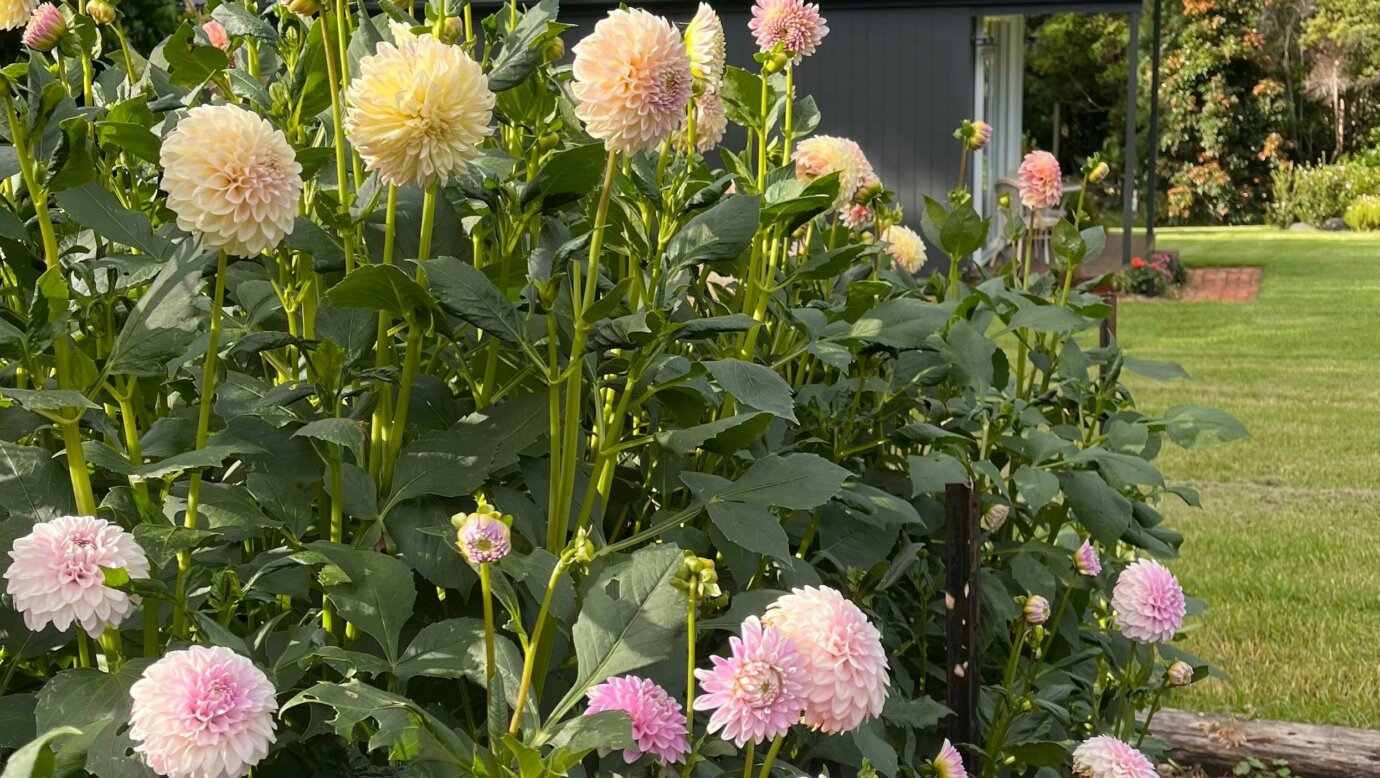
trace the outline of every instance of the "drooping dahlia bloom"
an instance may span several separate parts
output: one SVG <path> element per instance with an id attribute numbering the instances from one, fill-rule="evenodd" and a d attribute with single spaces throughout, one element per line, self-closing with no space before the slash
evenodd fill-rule
<path id="1" fill-rule="evenodd" d="M 1177 660 L 1166 670 L 1166 676 L 1169 682 L 1172 686 L 1183 687 L 1191 685 L 1194 679 L 1194 670 L 1190 665 L 1181 660 Z"/>
<path id="2" fill-rule="evenodd" d="M 741 748 L 748 742 L 759 743 L 773 739 L 787 732 L 799 720 L 806 703 L 806 678 L 808 661 L 795 644 L 774 627 L 766 626 L 755 616 L 750 616 L 742 623 L 742 636 L 730 638 L 730 657 L 712 656 L 713 669 L 695 669 L 695 677 L 700 681 L 703 693 L 694 700 L 694 710 L 713 711 L 707 730 L 733 742 Z"/>
<path id="3" fill-rule="evenodd" d="M 846 204 L 839 214 L 839 221 L 846 227 L 850 229 L 860 228 L 870 222 L 874 216 L 872 209 L 865 205 L 857 203 Z"/>
<path id="4" fill-rule="evenodd" d="M 428 186 L 446 181 L 478 153 L 480 144 L 493 132 L 490 124 L 496 99 L 480 66 L 460 47 L 448 45 L 427 34 L 421 36 L 395 29 L 395 43 L 380 43 L 374 54 L 360 59 L 360 75 L 352 80 L 347 94 L 346 133 L 370 171 L 377 171 L 384 182 L 397 186 Z"/>
<path id="5" fill-rule="evenodd" d="M 934 768 L 938 778 L 969 778 L 960 754 L 948 739 L 945 739 L 938 754 L 931 763 Z"/>
<path id="6" fill-rule="evenodd" d="M 970 142 L 972 150 L 976 151 L 984 149 L 990 142 L 992 136 L 993 130 L 991 125 L 981 120 L 977 120 L 972 123 L 973 127 L 973 136 Z"/>
<path id="7" fill-rule="evenodd" d="M 903 225 L 891 225 L 881 234 L 881 239 L 888 244 L 888 252 L 899 266 L 908 272 L 912 273 L 919 272 L 926 260 L 926 249 L 920 235 L 913 230 Z M 1005 515 L 1001 515 L 1001 521 L 1005 521 Z"/>
<path id="8" fill-rule="evenodd" d="M 9 555 L 13 562 L 5 573 L 8 592 L 30 631 L 40 631 L 50 623 L 60 630 L 66 630 L 74 623 L 79 624 L 87 633 L 98 636 L 109 626 L 117 627 L 136 607 L 139 599 L 105 586 L 103 568 L 124 569 L 131 578 L 147 578 L 150 564 L 133 536 L 118 526 L 92 516 L 63 516 L 34 526 L 28 534 L 16 540 Z"/>
<path id="9" fill-rule="evenodd" d="M 1079 574 L 1091 577 L 1099 575 L 1102 570 L 1099 554 L 1090 541 L 1086 541 L 1074 552 L 1074 566 Z"/>
<path id="10" fill-rule="evenodd" d="M 678 32 L 668 20 L 640 9 L 617 9 L 597 23 L 592 33 L 575 45 L 572 86 L 576 115 L 584 122 L 590 135 L 603 141 L 609 152 L 631 154 L 655 147 L 679 127 L 685 117 L 693 86 L 690 58 Z"/>
<path id="11" fill-rule="evenodd" d="M 982 518 L 983 525 L 991 532 L 998 532 L 1006 522 L 1010 514 L 1010 506 L 1004 504 L 998 503 L 992 505 L 984 514 Z"/>
<path id="12" fill-rule="evenodd" d="M 1051 612 L 1050 605 L 1047 599 L 1039 595 L 1031 595 L 1027 599 L 1023 609 L 1023 613 L 1026 620 L 1030 625 L 1038 626 L 1044 624 L 1049 620 Z"/>
<path id="13" fill-rule="evenodd" d="M 726 132 L 728 121 L 722 100 L 717 93 L 706 92 L 694 97 L 696 126 L 695 131 L 695 140 L 696 150 L 703 154 L 716 148 Z M 689 131 L 688 122 L 683 124 L 676 136 L 676 146 L 683 151 L 687 145 Z"/>
<path id="14" fill-rule="evenodd" d="M 511 550 L 511 531 L 508 525 L 496 511 L 483 511 L 484 505 L 480 511 L 466 515 L 457 530 L 457 545 L 461 552 L 471 564 L 493 563 L 502 560 Z"/>
<path id="15" fill-rule="evenodd" d="M 623 750 L 625 763 L 632 764 L 646 752 L 657 757 L 663 765 L 683 763 L 689 747 L 686 717 L 682 707 L 662 687 L 647 679 L 629 675 L 612 678 L 591 688 L 587 693 L 589 703 L 586 715 L 609 711 L 624 711 L 632 718 L 632 738 L 637 747 Z"/>
<path id="16" fill-rule="evenodd" d="M 878 631 L 859 608 L 835 589 L 821 586 L 797 588 L 775 601 L 766 611 L 763 621 L 794 643 L 806 660 L 803 680 L 806 697 L 803 723 L 831 734 L 853 731 L 866 719 L 880 715 L 886 699 L 889 684 L 888 663 Z"/>
<path id="17" fill-rule="evenodd" d="M 1025 157 L 1018 170 L 1019 190 L 1022 203 L 1031 210 L 1042 210 L 1057 206 L 1062 198 L 1062 184 L 1060 167 L 1055 157 L 1049 152 L 1038 150 L 1032 152 Z"/>
<path id="18" fill-rule="evenodd" d="M 1115 585 L 1111 601 L 1122 632 L 1133 641 L 1144 643 L 1158 643 L 1170 640 L 1182 626 L 1186 610 L 1185 597 L 1180 584 L 1173 574 L 1156 560 L 1141 559 L 1133 563 L 1122 572 Z"/>
<path id="19" fill-rule="evenodd" d="M 264 673 L 248 659 L 227 648 L 196 645 L 169 653 L 148 667 L 131 689 L 130 735 L 135 749 L 154 771 L 169 778 L 240 778 L 266 756 L 275 738 L 274 716 L 278 708 L 274 687 Z"/>
<path id="20" fill-rule="evenodd" d="M 726 42 L 724 30 L 720 17 L 707 3 L 700 3 L 697 12 L 685 29 L 684 41 L 689 59 L 692 76 L 703 92 L 717 93 L 721 87 L 726 65 Z"/>
<path id="21" fill-rule="evenodd" d="M 839 192 L 833 204 L 833 209 L 840 210 L 853 200 L 858 189 L 862 172 L 858 167 L 859 154 L 855 151 L 856 145 L 846 139 L 824 135 L 804 139 L 792 154 L 797 180 L 809 181 L 837 172 L 839 176 Z"/>
<path id="22" fill-rule="evenodd" d="M 756 0 L 749 25 L 761 52 L 772 52 L 779 43 L 795 64 L 799 64 L 804 57 L 812 55 L 829 31 L 816 3 L 807 3 L 802 0 Z"/>
<path id="23" fill-rule="evenodd" d="M 1073 755 L 1073 773 L 1080 778 L 1156 778 L 1157 773 L 1153 765 L 1145 755 L 1125 742 L 1110 736 L 1098 736 L 1085 741 L 1076 748 Z"/>
<path id="24" fill-rule="evenodd" d="M 26 25 L 34 9 L 38 4 L 38 0 L 0 0 L 0 30 L 8 30 L 17 29 Z"/>
<path id="25" fill-rule="evenodd" d="M 29 18 L 22 35 L 22 42 L 26 47 L 36 51 L 45 52 L 50 51 L 58 45 L 66 31 L 66 22 L 59 9 L 51 3 L 44 2 L 35 7 Z"/>
<path id="26" fill-rule="evenodd" d="M 230 105 L 206 105 L 192 108 L 164 140 L 159 158 L 165 171 L 160 187 L 167 192 L 167 206 L 176 214 L 178 227 L 199 236 L 205 249 L 219 249 L 238 256 L 253 256 L 272 248 L 293 230 L 302 189 L 301 168 L 284 134 L 255 113 Z"/>

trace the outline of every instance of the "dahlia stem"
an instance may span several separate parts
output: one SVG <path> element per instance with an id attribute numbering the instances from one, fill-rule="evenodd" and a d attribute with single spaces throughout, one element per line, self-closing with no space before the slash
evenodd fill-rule
<path id="1" fill-rule="evenodd" d="M 759 117 L 759 144 L 757 189 L 760 194 L 765 190 L 765 182 L 768 165 L 769 140 L 768 136 L 769 104 L 769 84 L 767 70 L 764 68 L 761 74 L 760 81 L 761 91 Z"/>
<path id="2" fill-rule="evenodd" d="M 388 429 L 391 423 L 393 396 L 391 384 L 380 379 L 377 383 L 378 402 L 372 417 L 368 465 L 370 474 L 377 478 L 385 451 Z M 390 184 L 387 195 L 385 232 L 382 259 L 382 264 L 393 264 L 395 246 L 398 188 Z M 375 361 L 377 368 L 383 368 L 392 363 L 392 346 L 389 333 L 391 318 L 385 311 L 378 314 Z"/>
<path id="3" fill-rule="evenodd" d="M 434 181 L 424 191 L 422 221 L 417 260 L 424 261 L 430 259 L 433 230 L 437 205 L 437 185 Z"/>
<path id="4" fill-rule="evenodd" d="M 486 678 L 491 690 L 491 682 L 496 672 L 494 615 L 492 599 L 491 573 L 489 563 L 480 563 L 479 570 L 483 603 L 485 634 Z"/>
<path id="5" fill-rule="evenodd" d="M 743 778 L 751 778 L 752 769 L 755 762 L 755 741 L 748 741 L 745 753 L 745 761 L 743 774 Z"/>
<path id="6" fill-rule="evenodd" d="M 514 707 L 514 711 L 508 731 L 509 735 L 516 736 L 520 728 L 521 718 L 530 689 L 537 653 L 556 587 L 569 562 L 568 555 L 563 555 L 553 569 L 538 614 L 531 638 L 526 648 L 523 670 Z"/>
<path id="7" fill-rule="evenodd" d="M 472 3 L 468 0 L 466 0 L 463 9 L 463 19 L 465 40 L 467 50 L 471 52 L 473 51 L 475 41 L 471 7 Z"/>
<path id="8" fill-rule="evenodd" d="M 3 103 L 10 128 L 10 138 L 20 166 L 21 175 L 35 210 L 35 217 L 41 233 L 46 268 L 50 272 L 61 273 L 60 252 L 48 206 L 48 191 L 38 183 L 36 167 L 29 142 L 28 128 L 20 121 L 7 86 L 0 85 L 0 99 Z M 97 511 L 81 440 L 78 415 L 69 419 L 66 411 L 59 411 L 61 419 L 58 423 L 62 436 L 76 506 L 80 514 L 94 516 Z M 58 334 L 53 343 L 55 368 L 59 389 L 76 390 L 71 372 L 66 331 Z M 41 386 L 42 380 L 36 378 L 35 384 Z M 61 304 L 66 305 L 65 293 Z"/>
<path id="9" fill-rule="evenodd" d="M 78 627 L 76 635 L 76 639 L 78 650 L 78 666 L 82 668 L 88 668 L 92 667 L 91 651 L 87 636 L 84 628 Z"/>
<path id="10" fill-rule="evenodd" d="M 194 449 L 198 451 L 205 447 L 208 436 L 218 370 L 218 352 L 227 272 L 228 254 L 220 250 L 215 273 L 213 300 L 210 312 L 207 351 L 204 359 L 202 373 L 202 384 Z M 199 469 L 192 473 L 189 485 L 188 497 L 184 519 L 184 526 L 189 529 L 196 529 L 203 475 Z M 183 595 L 186 574 L 190 567 L 191 550 L 181 550 L 178 555 L 178 570 L 176 582 L 176 591 L 179 598 Z M 186 626 L 182 611 L 178 610 L 175 616 L 174 630 L 182 634 Z"/>
<path id="11" fill-rule="evenodd" d="M 388 438 L 385 442 L 385 453 L 381 468 L 381 483 L 386 491 L 391 485 L 394 465 L 401 448 L 409 411 L 412 386 L 418 371 L 423 330 L 415 321 L 409 320 L 406 324 L 408 332 L 403 366 L 396 408 Z"/>
<path id="12" fill-rule="evenodd" d="M 328 12 L 320 15 L 321 33 L 330 93 L 337 181 L 337 196 L 342 207 L 348 207 L 352 203 L 353 195 L 349 185 L 346 157 L 348 150 L 344 134 L 341 92 L 341 75 L 338 68 L 344 68 L 344 48 L 337 51 L 336 40 L 331 23 L 332 14 Z M 354 269 L 353 242 L 348 232 L 342 238 L 347 273 Z M 337 0 L 337 6 L 343 5 L 346 0 Z"/>
<path id="13" fill-rule="evenodd" d="M 114 673 L 119 667 L 123 659 L 123 641 L 117 627 L 107 627 L 100 637 L 100 644 L 106 660 L 107 672 Z"/>
<path id="14" fill-rule="evenodd" d="M 336 444 L 329 444 L 330 518 L 329 541 L 334 544 L 341 544 L 343 540 L 343 485 L 341 455 L 341 447 Z M 322 625 L 326 632 L 335 634 L 335 608 L 329 598 L 323 598 Z"/>
<path id="15" fill-rule="evenodd" d="M 763 762 L 762 768 L 759 774 L 759 778 L 769 778 L 770 772 L 784 741 L 784 735 L 779 735 L 773 742 Z"/>
<path id="16" fill-rule="evenodd" d="M 699 588 L 697 579 L 692 579 L 688 592 L 687 647 L 688 652 L 687 661 L 686 719 L 687 733 L 687 740 L 693 742 L 694 720 L 695 684 L 696 652 L 696 622 Z"/>
<path id="17" fill-rule="evenodd" d="M 793 105 L 794 99 L 794 64 L 788 62 L 785 69 L 786 81 L 785 109 L 783 131 L 783 164 L 789 164 L 791 157 L 791 148 L 793 139 L 794 125 Z"/>

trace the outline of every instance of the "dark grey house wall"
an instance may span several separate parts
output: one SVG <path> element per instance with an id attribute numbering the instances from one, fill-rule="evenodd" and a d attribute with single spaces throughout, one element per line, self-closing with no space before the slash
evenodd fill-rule
<path id="1" fill-rule="evenodd" d="M 830 31 L 816 54 L 806 59 L 797 70 L 797 93 L 813 95 L 823 116 L 818 132 L 857 140 L 887 187 L 894 190 L 911 226 L 917 227 L 925 195 L 940 199 L 957 184 L 959 148 L 951 133 L 973 110 L 974 91 L 973 28 L 976 9 L 970 6 L 882 8 L 836 1 L 822 4 Z M 724 22 L 730 64 L 756 71 L 755 44 L 748 28 L 748 3 L 713 2 Z M 569 47 L 584 36 L 614 3 L 591 6 L 563 1 L 561 20 L 579 26 L 564 35 Z M 693 15 L 694 4 L 678 3 L 661 8 L 646 2 L 640 4 L 683 24 Z"/>

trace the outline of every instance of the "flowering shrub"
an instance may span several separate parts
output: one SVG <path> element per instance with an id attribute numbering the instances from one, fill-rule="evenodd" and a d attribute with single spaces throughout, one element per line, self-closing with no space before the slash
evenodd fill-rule
<path id="1" fill-rule="evenodd" d="M 1159 252 L 1152 255 L 1149 261 L 1136 257 L 1132 258 L 1130 265 L 1117 272 L 1113 280 L 1115 288 L 1122 293 L 1150 297 L 1175 296 L 1188 279 L 1187 270 L 1174 252 Z"/>
<path id="2" fill-rule="evenodd" d="M 1380 230 L 1380 196 L 1372 195 L 1357 197 L 1346 210 L 1344 218 L 1348 227 L 1354 230 L 1360 230 L 1369 231 Z"/>
<path id="3" fill-rule="evenodd" d="M 1318 227 L 1330 219 L 1345 217 L 1353 203 L 1367 197 L 1380 196 L 1380 166 L 1358 160 L 1339 164 L 1293 165 L 1280 168 L 1273 176 L 1273 200 L 1270 211 L 1270 221 L 1277 226 L 1287 227 L 1299 222 Z"/>
<path id="4" fill-rule="evenodd" d="M 1122 370 L 1173 378 L 1178 368 L 1078 344 L 1109 308 L 1073 271 L 1104 244 L 1101 229 L 1053 229 L 1054 274 L 1033 275 L 1024 226 L 1012 230 L 1024 259 L 975 287 L 959 280 L 958 262 L 985 244 L 988 229 L 961 188 L 924 204 L 915 220 L 949 272 L 917 277 L 926 249 L 855 142 L 811 136 L 820 114 L 794 81 L 829 30 L 814 3 L 761 0 L 752 25 L 762 49 L 752 70 L 723 64 L 722 24 L 706 5 L 687 32 L 643 10 L 615 10 L 566 56 L 555 0 L 476 19 L 468 3 L 434 5 L 418 20 L 386 1 L 372 18 L 362 6 L 294 0 L 259 14 L 227 2 L 182 25 L 153 53 L 129 49 L 114 4 L 90 1 L 34 13 L 41 44 L 0 70 L 7 144 L 0 148 L 0 234 L 5 292 L 0 313 L 0 549 L 6 587 L 0 623 L 6 778 L 83 770 L 100 778 L 268 775 L 829 775 L 1135 775 L 1159 750 L 1137 718 L 1204 669 L 1170 645 L 1190 607 L 1170 572 L 1139 557 L 1172 557 L 1180 543 L 1155 506 L 1194 493 L 1167 485 L 1152 463 L 1164 440 L 1197 449 L 1245 434 L 1230 416 L 1187 405 L 1150 417 L 1132 407 Z M 942 492 L 961 481 L 983 493 L 983 703 L 984 742 L 944 741 Z M 1044 208 L 1060 172 L 1038 159 L 1022 201 Z M 727 171 L 704 162 L 729 120 L 747 129 L 747 149 L 720 149 Z M 958 131 L 964 162 L 992 129 L 969 121 Z"/>

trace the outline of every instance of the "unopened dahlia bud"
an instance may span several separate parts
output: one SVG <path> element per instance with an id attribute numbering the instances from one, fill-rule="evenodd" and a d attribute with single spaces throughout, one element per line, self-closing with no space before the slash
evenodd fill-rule
<path id="1" fill-rule="evenodd" d="M 44 2 L 34 8 L 22 35 L 22 41 L 26 47 L 39 52 L 48 52 L 57 46 L 67 29 L 66 22 L 59 9 L 51 3 Z"/>
<path id="2" fill-rule="evenodd" d="M 1074 566 L 1078 573 L 1085 576 L 1093 577 L 1101 573 L 1102 567 L 1098 553 L 1089 540 L 1084 542 L 1074 553 Z"/>
<path id="3" fill-rule="evenodd" d="M 998 204 L 1003 209 L 1009 209 L 1011 205 L 1011 197 L 1009 192 L 1002 192 L 998 197 Z"/>
<path id="4" fill-rule="evenodd" d="M 457 527 L 457 545 L 460 551 L 471 564 L 485 564 L 500 561 L 511 551 L 511 537 L 508 518 L 481 499 L 474 513 L 460 514 L 452 518 L 452 524 Z"/>
<path id="5" fill-rule="evenodd" d="M 559 37 L 554 37 L 547 42 L 543 48 L 543 55 L 546 62 L 551 63 L 558 62 L 564 58 L 566 51 L 566 47 L 563 40 Z"/>
<path id="6" fill-rule="evenodd" d="M 774 74 L 782 71 L 791 60 L 789 56 L 781 52 L 777 52 L 770 57 L 767 62 L 765 68 L 769 74 Z"/>
<path id="7" fill-rule="evenodd" d="M 986 512 L 983 517 L 982 522 L 987 529 L 992 532 L 997 532 L 1003 526 L 1009 517 L 1010 507 L 1004 504 L 993 504 Z"/>
<path id="8" fill-rule="evenodd" d="M 979 120 L 973 122 L 974 131 L 974 135 L 970 143 L 970 148 L 975 151 L 984 149 L 990 142 L 993 130 L 992 126 L 984 121 Z"/>
<path id="9" fill-rule="evenodd" d="M 586 566 L 592 562 L 597 554 L 585 528 L 580 528 L 567 549 L 569 561 L 582 566 Z"/>
<path id="10" fill-rule="evenodd" d="M 683 591 L 695 590 L 699 599 L 716 599 L 721 595 L 715 562 L 711 559 L 696 556 L 693 552 L 686 551 L 681 565 L 672 581 L 674 587 Z"/>
<path id="11" fill-rule="evenodd" d="M 318 13 L 322 10 L 323 6 L 320 0 L 283 0 L 284 5 L 291 13 L 307 16 L 311 16 Z"/>
<path id="12" fill-rule="evenodd" d="M 1050 619 L 1050 605 L 1047 599 L 1039 595 L 1031 595 L 1026 601 L 1023 612 L 1028 623 L 1032 625 L 1037 626 L 1045 624 Z"/>
<path id="13" fill-rule="evenodd" d="M 456 44 L 462 39 L 464 34 L 463 22 L 459 17 L 449 16 L 444 20 L 440 36 L 440 40 L 444 43 L 449 44 Z"/>
<path id="14" fill-rule="evenodd" d="M 1095 184 L 1099 183 L 1105 179 L 1109 173 L 1109 165 L 1104 161 L 1099 161 L 1088 174 L 1088 181 Z"/>
<path id="15" fill-rule="evenodd" d="M 1167 669 L 1167 677 L 1171 685 L 1178 687 L 1184 687 L 1192 684 L 1194 680 L 1194 671 L 1192 667 L 1182 660 L 1177 660 Z"/>
<path id="16" fill-rule="evenodd" d="M 90 0 L 86 5 L 87 14 L 96 24 L 107 25 L 113 23 L 116 18 L 116 10 L 115 6 L 106 0 Z"/>

